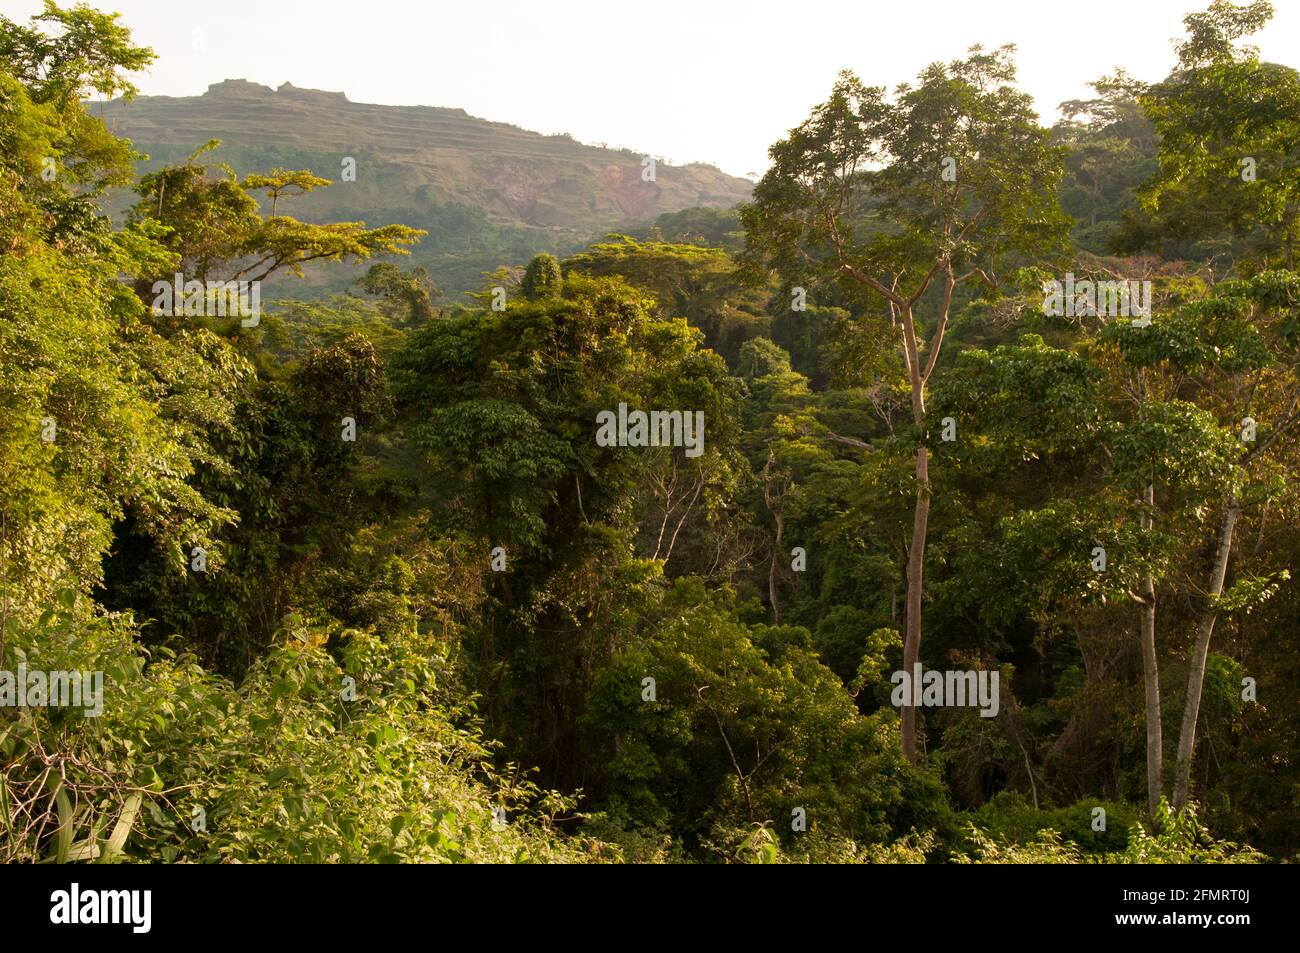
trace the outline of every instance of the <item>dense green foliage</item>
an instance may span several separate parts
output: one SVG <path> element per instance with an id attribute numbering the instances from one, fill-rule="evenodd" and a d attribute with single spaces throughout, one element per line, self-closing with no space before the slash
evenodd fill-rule
<path id="1" fill-rule="evenodd" d="M 557 259 L 543 243 L 505 249 L 471 305 L 444 305 L 428 268 L 398 258 L 426 236 L 381 209 L 377 224 L 294 219 L 295 200 L 334 188 L 326 178 L 278 163 L 239 176 L 202 143 L 150 166 L 81 105 L 88 92 L 130 96 L 129 75 L 153 59 L 112 15 L 51 4 L 28 26 L 0 21 L 0 671 L 103 672 L 103 710 L 7 703 L 0 710 L 0 861 L 147 861 L 1223 863 L 1295 858 L 1300 594 L 1289 576 L 1300 551 L 1300 313 L 1297 74 L 1239 45 L 1271 11 L 1217 2 L 1189 18 L 1178 71 L 1151 88 L 1118 73 L 1044 129 L 1018 89 L 1008 48 L 932 66 L 892 94 L 842 73 L 828 101 L 772 149 L 773 166 L 742 211 L 688 209 Z M 259 281 L 332 263 L 366 264 L 350 289 L 316 301 L 279 301 L 256 320 L 157 304 L 157 281 Z M 1153 283 L 1153 320 L 1044 312 L 1042 283 L 1065 274 Z M 904 662 L 1000 676 L 999 708 L 900 706 L 890 689 Z M 701 440 L 603 441 L 597 423 L 620 409 L 702 413 Z M 128 187 L 136 196 L 116 224 L 105 195 Z"/>

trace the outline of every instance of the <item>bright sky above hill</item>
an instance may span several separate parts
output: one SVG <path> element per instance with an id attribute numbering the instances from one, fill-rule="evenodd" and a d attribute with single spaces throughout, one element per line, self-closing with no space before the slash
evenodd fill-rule
<path id="1" fill-rule="evenodd" d="M 471 114 L 548 134 L 566 132 L 585 142 L 635 149 L 679 163 L 704 160 L 738 176 L 765 170 L 767 147 L 824 100 L 840 68 L 852 68 L 867 84 L 892 86 L 911 79 L 927 62 L 958 58 L 970 44 L 1017 44 L 1020 80 L 1049 124 L 1060 101 L 1089 96 L 1088 82 L 1121 66 L 1143 81 L 1162 79 L 1174 62 L 1171 40 L 1182 35 L 1182 15 L 1207 6 L 1209 0 L 791 0 L 547 0 L 217 0 L 90 0 L 94 6 L 120 11 L 139 42 L 153 47 L 160 58 L 137 83 L 144 95 L 196 95 L 223 78 L 340 91 L 356 102 L 461 107 Z M 1267 59 L 1300 66 L 1300 0 L 1273 0 L 1277 15 L 1254 41 Z M 3 0 L 4 14 L 21 22 L 41 7 L 40 0 Z"/>

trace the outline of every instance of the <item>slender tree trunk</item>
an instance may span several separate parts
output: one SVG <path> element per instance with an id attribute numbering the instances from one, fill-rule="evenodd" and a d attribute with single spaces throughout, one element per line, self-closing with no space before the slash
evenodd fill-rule
<path id="1" fill-rule="evenodd" d="M 785 493 L 789 483 L 788 477 L 781 481 L 781 489 L 779 493 L 773 491 L 773 478 L 772 473 L 775 456 L 774 451 L 769 451 L 763 474 L 763 491 L 764 501 L 773 515 L 775 523 L 775 537 L 769 569 L 769 597 L 773 614 L 773 624 L 779 625 L 781 620 L 778 587 L 778 560 L 782 558 L 783 528 L 783 506 Z"/>
<path id="2" fill-rule="evenodd" d="M 917 492 L 914 514 L 913 534 L 908 556 L 906 605 L 905 614 L 904 670 L 908 678 L 912 677 L 915 665 L 919 660 L 919 650 L 921 639 L 921 609 L 925 548 L 927 539 L 930 498 L 928 475 L 928 449 L 923 446 L 917 449 L 916 468 Z M 903 756 L 915 764 L 917 757 L 916 698 L 901 708 L 900 745 Z"/>
<path id="3" fill-rule="evenodd" d="M 928 472 L 928 436 L 925 430 L 925 390 L 927 382 L 936 365 L 944 337 L 956 281 L 950 259 L 944 257 L 934 267 L 943 274 L 942 295 L 926 361 L 923 368 L 912 308 L 925 289 L 928 279 L 911 299 L 903 299 L 878 282 L 865 282 L 890 301 L 891 315 L 896 315 L 903 332 L 904 355 L 911 391 L 913 418 L 919 441 L 916 454 L 916 499 L 914 511 L 913 532 L 908 554 L 904 649 L 904 670 L 910 679 L 918 661 L 922 631 L 922 601 L 924 564 L 931 496 Z M 910 698 L 900 711 L 900 749 L 903 756 L 913 764 L 918 760 L 916 698 Z M 951 237 L 951 226 L 946 226 L 945 234 Z"/>
<path id="4" fill-rule="evenodd" d="M 922 598 L 924 565 L 930 505 L 930 488 L 928 476 L 928 448 L 923 443 L 917 449 L 915 466 L 916 486 L 913 532 L 908 554 L 904 650 L 904 671 L 910 679 L 918 661 L 922 632 Z M 911 397 L 914 421 L 923 442 L 925 439 L 925 379 L 921 367 L 911 310 L 909 306 L 902 309 L 905 349 L 911 386 Z M 913 764 L 918 760 L 916 698 L 908 698 L 910 703 L 902 706 L 900 714 L 900 749 L 903 756 Z"/>
<path id="5" fill-rule="evenodd" d="M 1196 738 L 1196 732 L 1210 642 L 1218 613 L 1212 601 L 1221 595 L 1224 587 L 1236 522 L 1240 511 L 1240 504 L 1234 489 L 1228 498 L 1219 533 L 1218 545 L 1207 588 L 1211 601 L 1203 611 L 1198 622 L 1197 638 L 1190 652 L 1188 686 L 1179 740 L 1173 805 L 1180 808 L 1188 802 L 1190 790 L 1190 775 Z"/>
<path id="6" fill-rule="evenodd" d="M 778 589 L 778 561 L 782 556 L 783 518 L 781 511 L 778 507 L 774 512 L 776 527 L 775 542 L 769 572 L 769 596 L 772 608 L 774 625 L 779 625 L 781 619 Z"/>
<path id="7" fill-rule="evenodd" d="M 1153 820 L 1162 794 L 1163 762 L 1163 749 L 1160 694 L 1155 632 L 1156 628 L 1156 596 L 1154 576 L 1148 573 L 1144 581 L 1140 636 L 1145 694 L 1148 808 L 1149 815 Z M 1150 483 L 1145 492 L 1146 510 L 1141 518 L 1142 529 L 1150 531 L 1153 522 L 1154 486 Z"/>

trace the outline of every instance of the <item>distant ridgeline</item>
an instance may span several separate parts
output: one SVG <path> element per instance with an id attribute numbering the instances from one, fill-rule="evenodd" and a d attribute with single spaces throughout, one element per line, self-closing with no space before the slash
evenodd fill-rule
<path id="1" fill-rule="evenodd" d="M 639 153 L 584 145 L 565 135 L 545 136 L 510 125 L 474 118 L 461 109 L 353 104 L 343 93 L 298 89 L 287 83 L 276 89 L 241 80 L 226 80 L 197 97 L 148 97 L 91 104 L 89 110 L 151 157 L 140 172 L 180 162 L 211 138 L 221 139 L 221 148 L 203 157 L 204 163 L 226 162 L 241 176 L 274 168 L 306 169 L 335 183 L 300 198 L 281 199 L 279 211 L 309 222 L 363 221 L 370 227 L 399 223 L 428 230 L 428 235 L 401 266 L 423 265 L 449 298 L 483 287 L 482 273 L 505 264 L 523 264 L 541 250 L 564 255 L 611 231 L 629 230 L 665 213 L 696 207 L 729 207 L 748 199 L 751 183 L 700 163 L 674 167 L 658 161 L 648 182 Z M 281 278 L 266 287 L 266 297 L 317 297 L 343 288 L 364 272 L 365 265 L 331 264 L 309 269 L 306 279 Z M 136 197 L 119 193 L 111 209 L 119 215 Z M 355 181 L 346 181 L 345 158 L 355 159 Z"/>

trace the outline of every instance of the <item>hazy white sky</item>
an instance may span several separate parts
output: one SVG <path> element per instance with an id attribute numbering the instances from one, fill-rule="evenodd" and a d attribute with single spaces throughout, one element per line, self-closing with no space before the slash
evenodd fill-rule
<path id="1" fill-rule="evenodd" d="M 1017 44 L 1021 86 L 1033 94 L 1040 111 L 1050 122 L 1060 101 L 1088 95 L 1087 82 L 1122 65 L 1141 80 L 1158 81 L 1173 64 L 1172 40 L 1182 34 L 1182 15 L 1208 5 L 1209 0 L 762 0 L 461 0 L 202 0 L 91 0 L 96 7 L 119 10 L 138 41 L 154 48 L 160 59 L 136 82 L 144 94 L 195 95 L 226 78 L 343 91 L 354 102 L 461 107 L 471 114 L 550 134 L 568 132 L 581 141 L 623 146 L 680 162 L 706 161 L 738 176 L 766 169 L 766 149 L 824 99 L 839 69 L 852 68 L 869 84 L 896 85 L 932 61 L 956 58 L 971 44 Z M 1266 58 L 1300 66 L 1300 0 L 1274 0 L 1277 16 L 1254 41 Z M 40 0 L 0 0 L 4 14 L 21 22 L 40 8 Z"/>

